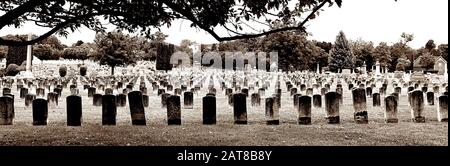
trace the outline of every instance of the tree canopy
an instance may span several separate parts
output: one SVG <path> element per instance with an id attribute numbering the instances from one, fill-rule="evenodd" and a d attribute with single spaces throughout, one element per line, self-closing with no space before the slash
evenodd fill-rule
<path id="1" fill-rule="evenodd" d="M 203 29 L 219 41 L 226 41 L 258 37 L 278 32 L 293 30 L 305 31 L 305 24 L 316 17 L 325 6 L 342 5 L 342 0 L 303 0 L 299 1 L 289 0 L 215 0 L 211 1 L 197 0 L 115 0 L 5 0 L 0 5 L 0 12 L 6 13 L 0 16 L 0 30 L 8 26 L 20 27 L 26 22 L 32 22 L 41 27 L 47 27 L 52 29 L 42 35 L 30 41 L 17 41 L 0 38 L 0 45 L 27 45 L 36 43 L 54 34 L 65 36 L 83 26 L 98 32 L 105 32 L 102 20 L 107 21 L 119 29 L 131 32 L 137 32 L 148 37 L 152 34 L 152 30 L 158 29 L 163 26 L 170 26 L 175 19 L 182 19 L 192 22 L 191 27 Z M 268 27 L 248 33 L 237 32 L 248 26 L 250 22 L 264 25 Z M 221 36 L 216 32 L 218 27 L 226 28 L 231 34 L 227 36 Z M 290 26 L 271 27 L 276 22 L 291 22 Z"/>

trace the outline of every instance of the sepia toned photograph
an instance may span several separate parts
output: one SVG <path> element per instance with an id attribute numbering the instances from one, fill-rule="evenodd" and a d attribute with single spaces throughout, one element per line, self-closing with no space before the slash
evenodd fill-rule
<path id="1" fill-rule="evenodd" d="M 261 147 L 286 146 L 292 147 L 333 146 L 448 146 L 448 0 L 174 0 L 1 0 L 0 8 L 0 147 L 41 146 L 49 147 L 60 146 L 151 147 L 169 146 L 222 147 L 257 146 Z M 245 151 L 238 154 L 232 151 L 221 154 L 191 153 L 188 149 L 174 153 L 173 160 L 211 160 L 215 159 L 246 160 L 270 160 L 277 152 L 265 151 Z"/>

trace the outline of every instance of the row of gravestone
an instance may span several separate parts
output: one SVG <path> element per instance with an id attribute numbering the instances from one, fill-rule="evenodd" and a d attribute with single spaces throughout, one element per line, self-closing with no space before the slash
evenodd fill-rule
<path id="1" fill-rule="evenodd" d="M 133 91 L 128 94 L 128 98 L 132 122 L 133 125 L 146 125 L 145 111 L 144 107 L 143 96 L 140 91 Z M 369 121 L 366 103 L 366 97 L 365 90 L 360 88 L 352 91 L 353 96 L 354 118 L 355 122 L 359 124 L 367 124 Z M 82 101 L 80 96 L 72 95 L 67 97 L 67 126 L 81 126 L 82 122 Z M 113 95 L 102 95 L 102 125 L 116 125 L 117 107 L 117 97 Z M 168 125 L 181 125 L 181 111 L 180 96 L 167 94 L 165 101 L 167 110 Z M 237 93 L 233 95 L 233 111 L 235 124 L 247 124 L 247 95 L 244 93 Z M 0 97 L 0 125 L 12 125 L 15 116 L 14 111 L 14 95 L 7 94 L 6 96 Z M 422 91 L 414 91 L 409 94 L 409 102 L 411 106 L 412 120 L 417 123 L 425 123 L 425 118 L 423 114 L 424 108 L 424 101 Z M 330 92 L 325 95 L 325 100 L 327 119 L 329 124 L 340 124 L 339 103 L 336 92 Z M 275 95 L 272 97 L 266 98 L 265 105 L 267 124 L 272 125 L 279 124 L 279 110 L 281 107 L 281 96 Z M 32 103 L 33 121 L 33 125 L 47 125 L 48 115 L 48 101 L 44 99 L 34 99 Z M 216 98 L 214 94 L 208 94 L 203 99 L 203 124 L 214 124 L 217 122 L 216 117 Z M 309 96 L 299 96 L 297 108 L 299 114 L 298 119 L 299 124 L 311 125 L 311 108 L 312 98 Z M 397 115 L 398 109 L 398 98 L 394 96 L 389 96 L 385 98 L 386 120 L 387 123 L 398 123 Z M 448 96 L 439 96 L 438 120 L 442 122 L 448 122 Z"/>

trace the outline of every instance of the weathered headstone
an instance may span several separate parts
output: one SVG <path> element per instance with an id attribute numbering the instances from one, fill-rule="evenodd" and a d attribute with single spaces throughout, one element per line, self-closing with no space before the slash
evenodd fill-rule
<path id="1" fill-rule="evenodd" d="M 428 92 L 426 93 L 427 95 L 427 101 L 428 105 L 433 106 L 434 104 L 434 92 Z"/>
<path id="2" fill-rule="evenodd" d="M 3 93 L 2 93 L 4 97 L 6 94 L 12 94 L 11 91 L 11 89 L 9 88 L 3 88 Z"/>
<path id="3" fill-rule="evenodd" d="M 116 97 L 117 96 L 111 95 L 103 95 L 102 100 L 102 125 L 116 125 L 117 108 Z"/>
<path id="4" fill-rule="evenodd" d="M 118 108 L 119 107 L 125 107 L 127 102 L 127 95 L 122 93 L 122 94 L 117 95 L 116 100 Z"/>
<path id="5" fill-rule="evenodd" d="M 440 96 L 439 99 L 439 105 L 437 109 L 438 111 L 438 118 L 439 122 L 448 122 L 448 96 Z"/>
<path id="6" fill-rule="evenodd" d="M 133 91 L 128 94 L 128 98 L 131 116 L 132 121 L 132 125 L 146 125 L 145 111 L 144 106 L 143 100 L 142 93 L 141 91 Z"/>
<path id="7" fill-rule="evenodd" d="M 233 95 L 233 103 L 234 119 L 234 123 L 237 124 L 247 124 L 247 112 L 246 99 L 246 95 L 243 93 L 238 93 Z"/>
<path id="8" fill-rule="evenodd" d="M 82 98 L 79 96 L 73 95 L 66 97 L 67 107 L 67 126 L 81 126 L 82 122 Z"/>
<path id="9" fill-rule="evenodd" d="M 105 95 L 113 95 L 113 91 L 114 92 L 112 88 L 106 88 L 105 91 Z"/>
<path id="10" fill-rule="evenodd" d="M 401 94 L 402 90 L 401 87 L 396 87 L 394 90 L 395 93 Z"/>
<path id="11" fill-rule="evenodd" d="M 422 91 L 423 93 L 427 93 L 428 92 L 428 88 L 429 87 L 426 86 L 422 87 Z"/>
<path id="12" fill-rule="evenodd" d="M 142 96 L 143 100 L 144 107 L 149 107 L 149 96 L 148 95 L 144 95 Z"/>
<path id="13" fill-rule="evenodd" d="M 297 88 L 291 88 L 290 91 L 290 96 L 292 96 L 296 94 L 297 94 L 298 91 Z"/>
<path id="14" fill-rule="evenodd" d="M 13 120 L 15 115 L 14 111 L 14 107 L 13 103 L 14 101 L 12 97 L 2 96 L 4 97 L 0 97 L 0 125 L 13 125 Z"/>
<path id="15" fill-rule="evenodd" d="M 20 91 L 20 98 L 23 99 L 25 98 L 28 93 L 28 89 L 26 88 L 21 88 Z"/>
<path id="16" fill-rule="evenodd" d="M 293 97 L 293 104 L 295 109 L 298 109 L 299 99 L 302 95 L 300 94 L 294 94 Z"/>
<path id="17" fill-rule="evenodd" d="M 338 96 L 339 94 L 335 92 L 328 92 L 325 96 L 325 102 L 327 115 L 327 119 L 329 124 L 338 124 L 340 123 L 339 106 L 340 105 L 339 103 Z"/>
<path id="18" fill-rule="evenodd" d="M 249 89 L 245 88 L 244 88 L 240 91 L 246 95 L 247 98 L 249 95 Z"/>
<path id="19" fill-rule="evenodd" d="M 366 100 L 366 90 L 368 89 L 365 90 L 361 88 L 359 88 L 352 91 L 353 97 L 353 107 L 355 112 L 354 115 L 354 119 L 357 124 L 367 124 L 368 122 L 368 116 Z"/>
<path id="20" fill-rule="evenodd" d="M 167 101 L 168 99 L 171 95 L 167 93 L 165 93 L 161 95 L 161 106 L 162 108 L 166 108 L 167 106 Z"/>
<path id="21" fill-rule="evenodd" d="M 313 106 L 316 108 L 322 108 L 322 96 L 317 94 L 315 95 L 313 95 Z"/>
<path id="22" fill-rule="evenodd" d="M 206 95 L 203 99 L 203 124 L 207 125 L 216 124 L 216 97 L 211 95 Z"/>
<path id="23" fill-rule="evenodd" d="M 259 94 L 260 93 L 253 93 L 251 96 L 251 104 L 253 107 L 260 106 L 261 104 L 261 98 Z"/>
<path id="24" fill-rule="evenodd" d="M 194 97 L 192 92 L 184 92 L 184 108 L 187 109 L 193 109 Z"/>
<path id="25" fill-rule="evenodd" d="M 373 103 L 373 107 L 380 107 L 381 105 L 381 97 L 379 93 L 373 93 L 372 95 Z"/>
<path id="26" fill-rule="evenodd" d="M 310 125 L 311 123 L 311 97 L 309 96 L 301 96 L 299 99 L 299 105 L 298 110 L 299 114 L 298 123 L 304 125 Z"/>
<path id="27" fill-rule="evenodd" d="M 88 90 L 88 97 L 93 97 L 94 95 L 95 93 L 96 95 L 96 88 L 94 87 L 89 87 Z"/>
<path id="28" fill-rule="evenodd" d="M 367 87 L 365 91 L 366 91 L 366 95 L 370 97 L 372 96 L 372 87 Z"/>
<path id="29" fill-rule="evenodd" d="M 27 94 L 25 97 L 25 105 L 26 107 L 30 107 L 32 104 L 34 99 L 35 100 L 36 99 L 36 95 L 32 94 Z"/>
<path id="30" fill-rule="evenodd" d="M 307 88 L 306 93 L 307 96 L 312 96 L 313 94 L 313 88 Z"/>
<path id="31" fill-rule="evenodd" d="M 58 98 L 59 98 L 57 93 L 53 92 L 49 92 L 47 95 L 47 100 L 49 105 L 52 106 L 58 106 Z"/>
<path id="32" fill-rule="evenodd" d="M 397 113 L 398 111 L 398 103 L 396 97 L 392 96 L 389 96 L 385 98 L 385 106 L 386 110 L 385 115 L 385 122 L 388 123 L 398 123 Z"/>
<path id="33" fill-rule="evenodd" d="M 168 121 L 168 125 L 181 125 L 181 111 L 180 96 L 174 95 L 170 95 L 167 100 L 167 111 Z"/>
<path id="34" fill-rule="evenodd" d="M 102 106 L 102 99 L 103 95 L 101 94 L 95 94 L 93 97 L 93 106 Z"/>
<path id="35" fill-rule="evenodd" d="M 270 98 L 266 98 L 265 105 L 265 113 L 267 121 L 267 125 L 279 125 L 279 108 L 276 103 L 276 100 L 274 98 L 268 97 Z"/>
<path id="36" fill-rule="evenodd" d="M 411 103 L 412 121 L 416 123 L 423 123 L 425 122 L 425 118 L 423 114 L 424 108 L 424 96 L 422 91 L 418 90 L 411 92 L 411 100 L 410 98 Z"/>
<path id="37" fill-rule="evenodd" d="M 158 89 L 157 94 L 159 97 L 160 95 L 165 93 L 165 89 Z"/>
<path id="38" fill-rule="evenodd" d="M 176 88 L 174 91 L 174 94 L 177 95 L 181 95 L 182 94 L 182 90 L 180 88 Z"/>
<path id="39" fill-rule="evenodd" d="M 34 99 L 32 103 L 33 121 L 33 125 L 37 126 L 46 125 L 47 125 L 48 113 L 48 104 L 46 100 L 44 99 Z"/>

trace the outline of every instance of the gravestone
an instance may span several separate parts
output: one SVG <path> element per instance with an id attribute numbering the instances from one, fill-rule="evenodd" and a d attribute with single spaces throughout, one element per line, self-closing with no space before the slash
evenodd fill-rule
<path id="1" fill-rule="evenodd" d="M 225 91 L 225 95 L 228 96 L 232 94 L 233 93 L 233 89 L 229 88 L 228 87 Z"/>
<path id="2" fill-rule="evenodd" d="M 261 104 L 261 98 L 259 94 L 260 93 L 253 93 L 251 96 L 251 103 L 252 107 L 260 106 Z"/>
<path id="3" fill-rule="evenodd" d="M 88 90 L 88 96 L 89 98 L 94 96 L 95 93 L 96 95 L 96 88 L 94 87 L 89 87 Z"/>
<path id="4" fill-rule="evenodd" d="M 244 88 L 240 91 L 246 95 L 247 98 L 249 95 L 249 89 L 245 88 Z"/>
<path id="5" fill-rule="evenodd" d="M 259 88 L 258 91 L 259 95 L 261 96 L 265 96 L 265 89 L 263 88 Z"/>
<path id="6" fill-rule="evenodd" d="M 439 105 L 437 109 L 438 111 L 438 118 L 439 122 L 448 122 L 448 96 L 440 96 L 439 99 Z"/>
<path id="7" fill-rule="evenodd" d="M 117 100 L 116 98 L 117 106 L 120 107 L 125 107 L 127 102 L 127 95 L 122 93 L 122 94 L 117 95 Z"/>
<path id="8" fill-rule="evenodd" d="M 373 103 L 373 107 L 380 107 L 381 105 L 381 97 L 379 93 L 373 93 L 372 96 Z"/>
<path id="9" fill-rule="evenodd" d="M 161 95 L 161 106 L 162 108 L 166 108 L 167 106 L 167 101 L 168 99 L 171 95 L 167 93 L 165 93 Z"/>
<path id="10" fill-rule="evenodd" d="M 299 114 L 298 123 L 304 125 L 310 125 L 311 123 L 311 97 L 309 96 L 302 96 L 300 97 L 299 98 L 299 103 L 298 110 Z"/>
<path id="11" fill-rule="evenodd" d="M 102 99 L 103 95 L 101 94 L 95 94 L 93 97 L 93 106 L 102 106 Z"/>
<path id="12" fill-rule="evenodd" d="M 67 107 L 67 126 L 81 126 L 82 122 L 82 98 L 79 96 L 73 95 L 66 97 Z"/>
<path id="13" fill-rule="evenodd" d="M 216 97 L 212 95 L 206 95 L 203 99 L 203 124 L 208 125 L 216 124 Z"/>
<path id="14" fill-rule="evenodd" d="M 102 125 L 116 125 L 117 107 L 116 96 L 112 95 L 103 95 L 102 100 Z"/>
<path id="15" fill-rule="evenodd" d="M 428 105 L 433 106 L 434 104 L 434 92 L 428 92 L 426 93 L 427 97 L 427 101 Z"/>
<path id="16" fill-rule="evenodd" d="M 173 85 L 167 85 L 166 89 L 168 90 L 166 91 L 172 91 L 173 89 Z"/>
<path id="17" fill-rule="evenodd" d="M 329 124 L 338 124 L 340 123 L 339 108 L 339 101 L 338 96 L 339 94 L 335 92 L 328 92 L 325 96 L 325 103 L 327 115 L 327 119 Z"/>
<path id="18" fill-rule="evenodd" d="M 385 106 L 386 110 L 385 115 L 385 122 L 388 123 L 398 123 L 397 113 L 398 111 L 398 104 L 397 100 L 395 96 L 389 96 L 385 98 Z"/>
<path id="19" fill-rule="evenodd" d="M 180 88 L 176 88 L 174 91 L 174 94 L 177 95 L 181 95 L 182 94 L 182 90 Z"/>
<path id="20" fill-rule="evenodd" d="M 322 108 L 322 96 L 317 94 L 315 95 L 313 95 L 313 106 L 316 108 Z"/>
<path id="21" fill-rule="evenodd" d="M 366 95 L 370 97 L 372 96 L 372 87 L 367 87 L 366 90 Z"/>
<path id="22" fill-rule="evenodd" d="M 15 116 L 14 109 L 14 101 L 12 97 L 4 96 L 2 97 L 0 97 L 0 125 L 13 125 L 13 120 Z"/>
<path id="23" fill-rule="evenodd" d="M 106 88 L 105 91 L 105 95 L 113 95 L 114 92 L 113 89 L 109 88 Z"/>
<path id="24" fill-rule="evenodd" d="M 307 96 L 312 96 L 313 94 L 313 88 L 307 88 L 306 93 Z"/>
<path id="25" fill-rule="evenodd" d="M 184 108 L 187 109 L 193 109 L 194 97 L 192 92 L 184 92 Z"/>
<path id="26" fill-rule="evenodd" d="M 11 89 L 9 88 L 3 88 L 3 96 L 5 96 L 7 94 L 12 94 L 11 91 Z"/>
<path id="27" fill-rule="evenodd" d="M 131 116 L 132 121 L 132 125 L 146 125 L 145 111 L 143 101 L 142 92 L 140 91 L 133 91 L 128 94 L 128 98 Z"/>
<path id="28" fill-rule="evenodd" d="M 168 121 L 168 125 L 181 125 L 181 111 L 180 96 L 172 95 L 170 95 L 167 99 L 167 111 Z"/>
<path id="29" fill-rule="evenodd" d="M 296 94 L 297 94 L 298 91 L 297 88 L 291 88 L 290 91 L 290 96 L 292 96 Z"/>
<path id="30" fill-rule="evenodd" d="M 25 98 L 28 93 L 28 89 L 26 88 L 20 88 L 20 98 L 23 99 Z"/>
<path id="31" fill-rule="evenodd" d="M 402 90 L 401 87 L 396 87 L 394 90 L 395 93 L 401 94 Z"/>
<path id="32" fill-rule="evenodd" d="M 141 87 L 140 90 L 142 93 L 143 94 L 147 94 L 147 88 L 145 87 Z"/>
<path id="33" fill-rule="evenodd" d="M 341 87 L 337 87 L 339 88 L 336 88 L 336 92 L 337 96 L 336 96 L 338 101 L 340 105 L 343 105 L 343 89 Z"/>
<path id="34" fill-rule="evenodd" d="M 57 93 L 53 92 L 49 92 L 47 95 L 47 100 L 49 105 L 52 106 L 58 106 L 58 98 L 59 98 Z"/>
<path id="35" fill-rule="evenodd" d="M 366 90 L 368 89 L 365 90 L 361 88 L 359 88 L 352 91 L 353 101 L 353 107 L 355 112 L 354 115 L 354 119 L 357 124 L 368 124 L 368 116 L 366 100 Z"/>
<path id="36" fill-rule="evenodd" d="M 36 99 L 36 95 L 32 94 L 27 94 L 25 97 L 25 105 L 26 107 L 30 107 L 32 104 L 34 99 L 35 100 Z"/>
<path id="37" fill-rule="evenodd" d="M 412 121 L 416 123 L 425 123 L 425 118 L 423 114 L 424 108 L 424 96 L 422 91 L 418 90 L 411 92 L 410 96 L 411 95 L 410 99 L 411 103 Z"/>
<path id="38" fill-rule="evenodd" d="M 408 87 L 408 92 L 412 92 L 415 88 L 413 87 Z"/>
<path id="39" fill-rule="evenodd" d="M 276 103 L 276 100 L 273 98 L 269 98 L 271 97 L 267 98 L 266 97 L 265 106 L 265 114 L 267 121 L 267 125 L 279 125 L 279 108 Z"/>
<path id="40" fill-rule="evenodd" d="M 157 94 L 159 97 L 160 95 L 165 93 L 165 89 L 158 89 Z"/>
<path id="41" fill-rule="evenodd" d="M 352 90 L 354 86 L 354 84 L 348 84 L 348 90 Z"/>
<path id="42" fill-rule="evenodd" d="M 47 125 L 48 113 L 48 104 L 46 100 L 44 99 L 35 99 L 32 103 L 33 120 L 33 124 L 34 126 L 38 126 Z"/>
<path id="43" fill-rule="evenodd" d="M 439 86 L 435 86 L 433 89 L 433 91 L 435 94 L 439 94 L 440 92 L 440 87 Z"/>
<path id="44" fill-rule="evenodd" d="M 293 104 L 295 109 L 298 109 L 299 97 L 303 96 L 300 94 L 294 94 L 293 97 Z"/>
<path id="45" fill-rule="evenodd" d="M 326 88 L 321 88 L 321 95 L 324 96 L 327 92 L 328 94 L 328 89 Z"/>
<path id="46" fill-rule="evenodd" d="M 237 124 L 247 124 L 247 114 L 246 99 L 246 95 L 243 93 L 238 93 L 233 95 L 233 105 L 234 119 L 234 123 Z"/>
<path id="47" fill-rule="evenodd" d="M 143 97 L 143 101 L 144 107 L 149 107 L 149 97 L 150 96 L 146 95 L 141 96 Z"/>
<path id="48" fill-rule="evenodd" d="M 422 91 L 423 93 L 427 93 L 428 91 L 428 87 L 424 86 L 423 88 L 422 86 Z"/>

